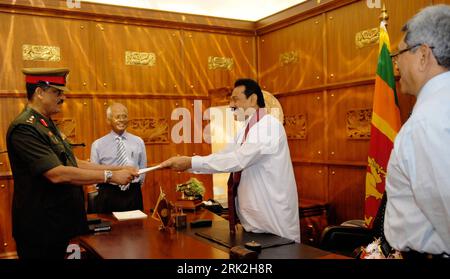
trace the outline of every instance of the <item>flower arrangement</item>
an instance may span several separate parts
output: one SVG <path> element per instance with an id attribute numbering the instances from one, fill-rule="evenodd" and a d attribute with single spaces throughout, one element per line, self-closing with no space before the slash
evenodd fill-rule
<path id="1" fill-rule="evenodd" d="M 177 192 L 181 192 L 182 194 L 182 199 L 185 199 L 185 196 L 187 196 L 187 199 L 192 199 L 190 200 L 198 199 L 202 199 L 203 194 L 205 193 L 205 189 L 202 182 L 195 178 L 190 178 L 188 181 L 182 184 L 177 184 L 176 189 Z"/>
<path id="2" fill-rule="evenodd" d="M 360 257 L 362 259 L 402 259 L 401 253 L 399 251 L 393 250 L 389 254 L 388 256 L 385 256 L 382 251 L 381 246 L 381 239 L 377 238 L 366 247 L 364 249 Z"/>

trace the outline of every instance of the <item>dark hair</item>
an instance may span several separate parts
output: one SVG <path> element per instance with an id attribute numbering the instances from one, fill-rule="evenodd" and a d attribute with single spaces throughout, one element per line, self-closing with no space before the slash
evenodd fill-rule
<path id="1" fill-rule="evenodd" d="M 38 87 L 40 87 L 44 90 L 45 90 L 50 87 L 49 86 L 41 84 L 38 84 L 26 83 L 27 99 L 30 100 L 31 100 L 33 95 L 34 95 L 35 91 Z"/>
<path id="2" fill-rule="evenodd" d="M 240 79 L 236 80 L 234 86 L 235 88 L 239 86 L 245 86 L 244 94 L 245 94 L 247 98 L 251 96 L 252 94 L 256 94 L 257 96 L 257 104 L 260 108 L 264 108 L 265 107 L 265 103 L 263 94 L 260 87 L 257 82 L 251 79 L 250 79 L 244 78 L 246 79 Z"/>

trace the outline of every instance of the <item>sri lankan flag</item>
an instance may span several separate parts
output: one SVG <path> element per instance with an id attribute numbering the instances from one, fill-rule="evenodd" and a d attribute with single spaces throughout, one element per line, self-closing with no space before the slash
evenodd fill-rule
<path id="1" fill-rule="evenodd" d="M 376 214 L 385 190 L 385 181 L 387 166 L 395 137 L 400 129 L 401 125 L 398 101 L 395 86 L 395 81 L 392 60 L 390 56 L 390 45 L 389 38 L 384 21 L 382 21 L 380 27 L 378 64 L 375 85 L 371 126 L 371 134 L 366 177 L 365 214 L 365 222 L 368 227 L 372 227 L 373 220 Z"/>

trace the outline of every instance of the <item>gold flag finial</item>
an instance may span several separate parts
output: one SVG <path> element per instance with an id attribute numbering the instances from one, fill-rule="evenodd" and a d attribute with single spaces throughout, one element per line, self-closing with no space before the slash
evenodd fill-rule
<path id="1" fill-rule="evenodd" d="M 386 9 L 385 5 L 383 2 L 383 7 L 381 11 L 381 13 L 379 17 L 380 22 L 382 21 L 386 21 L 385 22 L 387 26 L 387 22 L 389 18 L 389 16 Z"/>

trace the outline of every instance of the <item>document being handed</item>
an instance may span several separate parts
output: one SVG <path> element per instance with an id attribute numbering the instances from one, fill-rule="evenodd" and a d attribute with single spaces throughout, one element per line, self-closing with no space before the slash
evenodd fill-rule
<path id="1" fill-rule="evenodd" d="M 138 172 L 139 175 L 152 171 L 156 170 L 161 169 L 161 166 L 159 165 L 157 165 L 152 167 L 140 169 Z"/>

